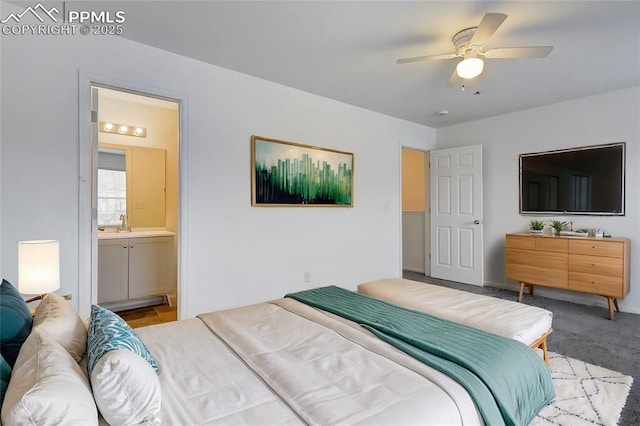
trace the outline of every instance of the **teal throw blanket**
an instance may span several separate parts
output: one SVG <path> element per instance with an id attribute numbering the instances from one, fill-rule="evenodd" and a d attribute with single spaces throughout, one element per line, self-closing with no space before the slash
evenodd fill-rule
<path id="1" fill-rule="evenodd" d="M 549 371 L 545 363 L 532 349 L 520 342 L 464 325 L 402 307 L 377 299 L 334 286 L 329 286 L 285 295 L 306 304 L 335 314 L 360 324 L 381 339 L 407 353 L 422 362 L 444 373 L 462 385 L 473 398 L 485 424 L 492 426 L 501 425 L 528 425 L 542 408 L 548 404 L 555 396 Z"/>

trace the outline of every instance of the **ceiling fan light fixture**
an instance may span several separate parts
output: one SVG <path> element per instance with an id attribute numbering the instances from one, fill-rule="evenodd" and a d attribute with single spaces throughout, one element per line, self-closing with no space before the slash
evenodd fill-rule
<path id="1" fill-rule="evenodd" d="M 465 59 L 457 64 L 456 69 L 458 76 L 464 79 L 470 79 L 475 77 L 481 74 L 483 70 L 484 64 L 483 60 L 479 58 L 475 57 L 470 57 Z"/>

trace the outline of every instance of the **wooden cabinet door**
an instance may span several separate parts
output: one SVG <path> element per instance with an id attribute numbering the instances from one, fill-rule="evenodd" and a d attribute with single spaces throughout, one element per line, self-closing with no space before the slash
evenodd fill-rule
<path id="1" fill-rule="evenodd" d="M 98 303 L 104 303 L 125 300 L 128 298 L 128 270 L 129 266 L 128 253 L 128 239 L 107 239 L 103 240 L 98 240 Z"/>
<path id="2" fill-rule="evenodd" d="M 128 298 L 135 298 L 165 294 L 175 291 L 176 281 L 173 253 L 173 237 L 146 237 L 129 239 L 129 287 Z"/>

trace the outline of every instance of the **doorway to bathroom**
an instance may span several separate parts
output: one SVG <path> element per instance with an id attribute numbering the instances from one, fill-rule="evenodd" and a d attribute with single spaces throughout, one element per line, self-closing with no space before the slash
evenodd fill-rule
<path id="1" fill-rule="evenodd" d="M 96 193 L 97 223 L 97 303 L 121 315 L 133 327 L 177 320 L 177 272 L 179 144 L 179 102 L 102 87 L 96 87 L 99 107 L 97 116 L 98 138 Z"/>

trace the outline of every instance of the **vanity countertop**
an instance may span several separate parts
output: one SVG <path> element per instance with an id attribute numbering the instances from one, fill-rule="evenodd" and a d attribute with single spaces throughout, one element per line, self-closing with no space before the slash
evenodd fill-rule
<path id="1" fill-rule="evenodd" d="M 136 238 L 153 237 L 170 236 L 174 236 L 173 232 L 163 229 L 137 229 L 133 228 L 135 229 L 129 232 L 103 231 L 98 231 L 98 239 L 115 239 Z"/>

